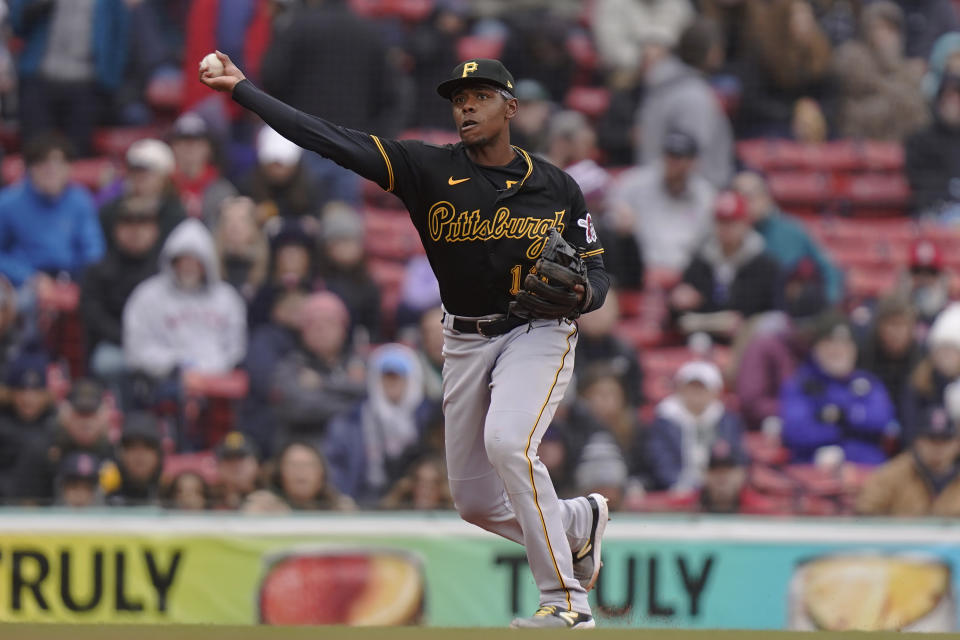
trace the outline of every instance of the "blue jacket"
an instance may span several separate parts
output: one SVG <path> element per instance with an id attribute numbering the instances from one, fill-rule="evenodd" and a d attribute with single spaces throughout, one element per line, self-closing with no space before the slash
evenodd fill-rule
<path id="1" fill-rule="evenodd" d="M 266 323 L 255 329 L 251 335 L 243 368 L 248 372 L 250 383 L 249 392 L 242 402 L 238 423 L 240 430 L 255 442 L 264 456 L 271 456 L 274 452 L 276 429 L 276 419 L 272 408 L 270 395 L 274 374 L 278 363 L 297 347 L 297 336 L 294 331 L 271 323 Z"/>
<path id="2" fill-rule="evenodd" d="M 791 271 L 795 265 L 805 258 L 809 258 L 816 265 L 822 276 L 828 300 L 831 304 L 839 302 L 843 295 L 843 274 L 832 262 L 798 222 L 777 210 L 767 218 L 755 225 L 756 230 L 763 236 L 768 254 L 779 262 L 785 272 Z"/>
<path id="3" fill-rule="evenodd" d="M 848 461 L 864 464 L 881 464 L 888 458 L 882 445 L 886 436 L 895 435 L 898 429 L 893 405 L 884 386 L 875 375 L 857 369 L 846 379 L 831 378 L 810 360 L 799 368 L 793 377 L 784 384 L 780 396 L 780 410 L 783 421 L 782 442 L 791 452 L 793 462 L 812 463 L 816 449 L 829 445 L 841 445 Z M 823 409 L 833 404 L 839 411 L 836 421 L 824 421 Z"/>
<path id="4" fill-rule="evenodd" d="M 92 34 L 93 41 L 92 52 L 97 83 L 107 89 L 117 88 L 122 80 L 127 58 L 129 14 L 123 0 L 96 0 Z M 36 4 L 36 0 L 14 0 L 10 3 L 10 19 L 14 32 L 24 40 L 24 47 L 19 57 L 18 69 L 21 76 L 30 77 L 38 73 L 46 52 L 52 12 L 49 12 L 29 21 L 30 5 Z"/>
<path id="5" fill-rule="evenodd" d="M 684 452 L 682 434 L 682 426 L 664 415 L 658 415 L 651 425 L 647 434 L 645 447 L 646 453 L 647 469 L 653 490 L 666 490 L 674 487 L 680 479 L 684 464 Z M 724 440 L 730 445 L 733 458 L 741 463 L 746 463 L 747 457 L 743 448 L 742 435 L 742 423 L 737 415 L 725 411 L 716 423 L 714 440 Z"/>
<path id="6" fill-rule="evenodd" d="M 418 445 L 405 452 L 398 460 L 387 461 L 388 484 L 381 490 L 371 487 L 367 479 L 367 471 L 368 461 L 363 428 L 363 413 L 366 401 L 355 406 L 352 410 L 331 420 L 323 442 L 323 452 L 328 462 L 332 481 L 339 490 L 351 497 L 363 506 L 375 506 L 383 493 L 390 490 L 395 482 L 400 479 L 408 466 L 421 451 Z M 430 418 L 436 410 L 436 403 L 426 398 L 414 412 L 421 439 Z"/>
<path id="7" fill-rule="evenodd" d="M 0 192 L 0 272 L 7 276 L 15 286 L 20 286 L 37 271 L 68 271 L 76 280 L 84 267 L 101 259 L 105 250 L 103 234 L 92 198 L 84 188 L 71 184 L 55 201 L 35 191 L 31 181 L 27 178 Z"/>

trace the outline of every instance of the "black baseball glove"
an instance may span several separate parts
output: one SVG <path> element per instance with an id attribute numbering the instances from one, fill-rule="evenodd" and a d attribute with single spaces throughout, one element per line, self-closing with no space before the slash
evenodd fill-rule
<path id="1" fill-rule="evenodd" d="M 587 269 L 576 248 L 567 243 L 555 228 L 550 228 L 544 246 L 532 272 L 525 277 L 520 290 L 510 304 L 510 314 L 529 319 L 574 319 L 589 305 L 592 293 L 587 276 Z M 583 301 L 579 300 L 575 288 L 578 284 L 584 288 Z"/>

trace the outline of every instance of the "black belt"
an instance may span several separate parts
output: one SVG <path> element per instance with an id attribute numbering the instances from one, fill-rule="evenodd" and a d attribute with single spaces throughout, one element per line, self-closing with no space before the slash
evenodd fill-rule
<path id="1" fill-rule="evenodd" d="M 457 317 L 453 317 L 452 328 L 456 331 L 463 333 L 479 334 L 485 337 L 493 337 L 505 334 L 517 327 L 528 323 L 528 320 L 515 316 L 493 319 L 482 319 L 474 320 Z"/>

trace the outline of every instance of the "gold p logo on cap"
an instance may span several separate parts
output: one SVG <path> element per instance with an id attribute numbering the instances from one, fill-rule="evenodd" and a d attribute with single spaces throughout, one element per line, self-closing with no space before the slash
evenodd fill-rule
<path id="1" fill-rule="evenodd" d="M 464 64 L 463 71 L 461 77 L 466 77 L 470 74 L 478 70 L 478 65 L 475 61 L 471 61 Z"/>

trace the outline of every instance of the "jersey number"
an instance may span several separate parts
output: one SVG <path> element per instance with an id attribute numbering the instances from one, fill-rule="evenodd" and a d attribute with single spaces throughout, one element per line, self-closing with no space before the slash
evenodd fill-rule
<path id="1" fill-rule="evenodd" d="M 511 287 L 509 291 L 510 295 L 516 296 L 520 289 L 522 270 L 522 266 L 518 264 L 511 268 Z"/>

